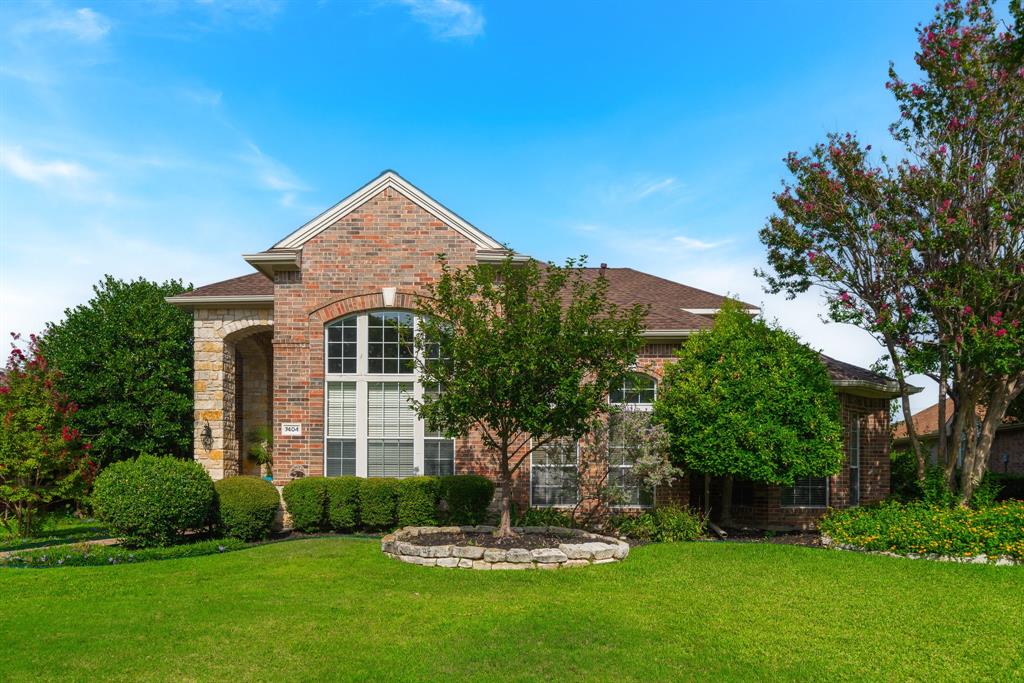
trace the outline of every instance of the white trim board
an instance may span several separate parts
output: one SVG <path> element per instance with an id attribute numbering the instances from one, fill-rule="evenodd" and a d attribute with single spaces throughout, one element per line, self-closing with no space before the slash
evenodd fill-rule
<path id="1" fill-rule="evenodd" d="M 308 222 L 274 245 L 271 249 L 297 249 L 341 218 L 355 210 L 385 189 L 393 189 L 401 194 L 473 242 L 480 250 L 505 250 L 504 246 L 435 200 L 393 171 L 388 170 Z"/>

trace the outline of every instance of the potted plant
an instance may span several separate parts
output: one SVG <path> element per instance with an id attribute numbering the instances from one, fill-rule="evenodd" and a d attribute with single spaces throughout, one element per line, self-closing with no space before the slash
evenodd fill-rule
<path id="1" fill-rule="evenodd" d="M 254 429 L 250 434 L 251 444 L 248 450 L 249 455 L 261 468 L 264 474 L 263 478 L 268 481 L 273 481 L 273 473 L 272 469 L 273 459 L 273 432 L 270 426 L 261 426 Z"/>

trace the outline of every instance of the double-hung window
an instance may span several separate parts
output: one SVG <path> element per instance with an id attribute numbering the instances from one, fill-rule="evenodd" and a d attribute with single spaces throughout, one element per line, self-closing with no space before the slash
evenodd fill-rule
<path id="1" fill-rule="evenodd" d="M 533 451 L 531 455 L 531 507 L 555 507 L 576 505 L 578 501 L 578 444 L 569 440 L 554 440 Z"/>
<path id="2" fill-rule="evenodd" d="M 367 477 L 405 477 L 417 474 L 454 474 L 454 441 L 441 434 L 427 431 L 410 404 L 410 399 L 422 399 L 424 392 L 415 368 L 414 337 L 420 320 L 412 312 L 388 310 L 352 314 L 326 325 L 325 472 L 327 476 L 352 475 Z"/>
<path id="3" fill-rule="evenodd" d="M 787 507 L 826 507 L 828 503 L 828 477 L 802 477 L 795 480 L 793 486 L 782 488 L 781 505 Z"/>
<path id="4" fill-rule="evenodd" d="M 621 504 L 628 506 L 649 506 L 653 504 L 652 492 L 642 487 L 633 474 L 633 461 L 628 449 L 626 421 L 635 419 L 634 413 L 638 412 L 648 419 L 657 395 L 657 381 L 652 377 L 639 373 L 631 373 L 613 384 L 609 389 L 609 403 L 619 411 L 609 415 L 608 426 L 608 485 L 619 489 L 621 493 Z"/>

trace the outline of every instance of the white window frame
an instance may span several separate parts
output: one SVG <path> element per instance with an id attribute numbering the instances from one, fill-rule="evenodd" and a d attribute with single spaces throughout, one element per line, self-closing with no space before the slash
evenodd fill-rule
<path id="1" fill-rule="evenodd" d="M 629 403 L 612 403 L 610 391 L 607 398 L 609 406 L 617 406 L 622 412 L 631 411 L 644 412 L 648 414 L 653 412 L 653 402 Z M 636 504 L 629 503 L 609 506 L 617 510 L 644 510 L 653 508 L 656 500 L 656 488 L 650 491 L 651 503 L 647 504 L 640 503 Z M 642 375 L 654 381 L 654 399 L 657 400 L 660 381 L 655 376 L 634 368 L 628 374 L 635 375 Z M 606 422 L 607 438 L 606 448 L 609 452 L 606 459 L 610 471 L 612 467 L 610 463 L 611 437 L 610 414 Z M 617 470 L 632 469 L 632 466 L 615 465 Z"/>
<path id="2" fill-rule="evenodd" d="M 327 467 L 328 415 L 328 382 L 354 382 L 356 386 L 356 476 L 366 479 L 368 470 L 368 385 L 372 382 L 387 382 L 413 383 L 412 397 L 419 402 L 423 397 L 423 388 L 418 370 L 414 369 L 413 373 L 368 373 L 368 316 L 373 313 L 407 313 L 413 316 L 413 338 L 419 333 L 420 316 L 413 311 L 403 309 L 377 308 L 345 314 L 324 324 L 322 340 L 324 353 L 323 364 L 324 379 L 323 388 L 323 435 L 322 452 L 324 473 Z M 328 373 L 329 361 L 328 330 L 332 325 L 349 316 L 357 316 L 357 349 L 355 373 Z M 425 426 L 423 420 L 416 415 L 413 432 L 413 466 L 414 476 L 422 475 L 424 471 L 424 442 Z M 453 454 L 457 455 L 457 444 L 453 444 Z M 453 474 L 459 470 L 453 461 Z"/>
<path id="3" fill-rule="evenodd" d="M 575 508 L 579 504 L 581 493 L 579 489 L 579 481 L 577 481 L 576 492 L 576 502 L 571 504 L 541 504 L 535 505 L 534 500 L 534 468 L 535 466 L 541 469 L 550 468 L 557 468 L 568 467 L 568 465 L 534 465 L 534 455 L 536 451 L 532 450 L 530 454 L 529 506 L 533 508 L 570 510 Z M 580 441 L 574 443 L 576 460 L 575 464 L 577 473 L 579 471 L 580 455 Z M 533 439 L 531 436 L 531 449 L 533 446 Z"/>

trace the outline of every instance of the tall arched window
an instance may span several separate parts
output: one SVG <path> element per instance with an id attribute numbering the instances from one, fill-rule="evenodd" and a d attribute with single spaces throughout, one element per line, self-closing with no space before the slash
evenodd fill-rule
<path id="1" fill-rule="evenodd" d="M 411 312 L 386 310 L 351 314 L 326 326 L 326 407 L 325 472 L 327 476 L 352 475 L 367 477 L 405 477 L 420 474 L 443 476 L 454 473 L 454 440 L 426 430 L 409 403 L 412 398 L 421 399 L 424 391 L 416 372 L 414 357 L 414 338 L 420 319 Z"/>
<path id="2" fill-rule="evenodd" d="M 657 382 L 655 378 L 641 373 L 630 373 L 612 384 L 609 389 L 609 403 L 619 409 L 611 414 L 608 421 L 608 464 L 609 468 L 608 485 L 619 488 L 623 494 L 623 506 L 652 506 L 654 497 L 651 492 L 641 487 L 632 472 L 633 462 L 629 455 L 623 427 L 624 417 L 623 412 L 639 411 L 647 416 L 653 408 L 653 404 L 657 396 Z"/>

